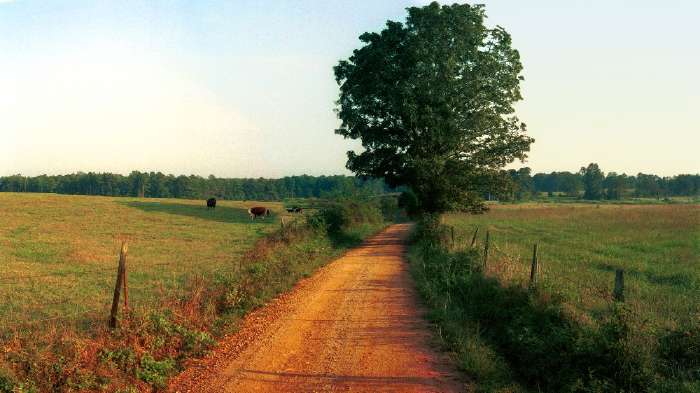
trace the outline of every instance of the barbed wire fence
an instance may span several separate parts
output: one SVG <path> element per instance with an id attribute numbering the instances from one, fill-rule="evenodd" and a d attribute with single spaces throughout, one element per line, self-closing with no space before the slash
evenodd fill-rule
<path id="1" fill-rule="evenodd" d="M 479 244 L 477 237 L 480 231 L 479 226 L 475 227 L 473 233 L 467 233 L 465 237 L 460 236 L 453 226 L 449 226 L 452 249 L 478 249 L 481 253 L 482 259 L 482 268 L 485 275 L 490 275 L 533 288 L 543 281 L 547 283 L 552 283 L 557 280 L 561 280 L 570 284 L 579 291 L 589 296 L 598 298 L 607 302 L 625 302 L 625 295 L 629 293 L 629 288 L 625 288 L 624 275 L 624 269 L 616 269 L 610 282 L 600 282 L 596 285 L 590 285 L 579 280 L 575 280 L 560 274 L 555 275 L 553 271 L 546 268 L 541 262 L 541 251 L 537 242 L 532 244 L 532 253 L 531 258 L 528 256 L 514 255 L 500 247 L 498 239 L 494 239 L 489 228 L 485 229 L 483 244 Z M 612 282 L 612 289 L 608 286 Z M 530 260 L 529 267 L 526 261 Z"/>
<path id="2" fill-rule="evenodd" d="M 33 304 L 17 302 L 8 302 L 11 306 L 0 312 L 4 314 L 0 321 L 0 332 L 31 328 L 43 324 L 65 324 L 69 323 L 106 324 L 112 329 L 118 326 L 120 312 L 126 314 L 135 305 L 129 291 L 136 291 L 143 307 L 150 301 L 157 301 L 168 290 L 163 284 L 171 279 L 174 287 L 180 286 L 177 282 L 188 273 L 182 264 L 176 261 L 143 265 L 138 271 L 131 271 L 128 261 L 128 243 L 123 241 L 120 248 L 117 263 L 109 267 L 92 268 L 83 270 L 72 267 L 68 270 L 48 273 L 0 275 L 0 285 L 12 287 L 19 283 L 28 283 L 33 287 L 47 285 L 46 279 L 61 279 L 62 290 L 71 291 L 79 291 L 85 284 L 85 277 L 97 275 L 98 279 L 114 284 L 105 287 L 101 296 L 105 298 L 97 303 L 91 300 L 81 304 L 77 299 L 81 295 L 62 297 L 56 300 L 40 298 Z M 281 230 L 295 230 L 300 223 L 294 217 L 282 216 L 280 223 Z M 140 279 L 134 283 L 129 282 L 129 272 L 133 273 L 147 273 L 158 277 L 151 282 Z M 240 274 L 242 267 L 240 257 L 237 264 L 233 266 L 233 273 Z M 172 274 L 160 274 L 157 270 L 166 270 Z M 10 311 L 15 309 L 14 318 L 10 316 Z M 206 271 L 194 274 L 207 274 Z M 40 317 L 32 318 L 33 314 Z"/>
<path id="3" fill-rule="evenodd" d="M 129 312 L 129 290 L 142 291 L 141 301 L 149 294 L 155 299 L 154 291 L 160 286 L 163 293 L 163 279 L 169 279 L 161 275 L 156 284 L 139 282 L 135 285 L 129 285 L 127 263 L 127 243 L 123 241 L 119 254 L 117 266 L 36 274 L 13 274 L 0 276 L 0 285 L 16 286 L 21 283 L 33 288 L 49 285 L 46 280 L 54 278 L 61 280 L 61 290 L 69 294 L 57 299 L 51 296 L 37 299 L 33 303 L 9 301 L 0 324 L 0 329 L 9 331 L 34 328 L 42 324 L 51 324 L 58 325 L 70 323 L 104 323 L 113 328 L 117 327 L 119 312 Z M 113 282 L 114 286 L 110 288 L 106 287 L 100 296 L 103 300 L 95 302 L 92 298 L 82 303 L 78 300 L 82 295 L 69 296 L 85 284 L 85 278 L 95 276 L 101 281 Z M 183 267 L 176 262 L 146 264 L 147 269 L 166 269 L 173 271 Z M 176 281 L 179 276 L 175 274 L 168 277 Z"/>

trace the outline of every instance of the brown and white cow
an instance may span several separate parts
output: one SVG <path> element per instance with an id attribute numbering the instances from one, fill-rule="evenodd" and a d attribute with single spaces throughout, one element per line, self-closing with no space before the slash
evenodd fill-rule
<path id="1" fill-rule="evenodd" d="M 265 218 L 266 216 L 270 216 L 270 210 L 264 207 L 258 206 L 248 209 L 248 212 L 251 218 L 251 220 L 253 220 L 259 217 Z"/>

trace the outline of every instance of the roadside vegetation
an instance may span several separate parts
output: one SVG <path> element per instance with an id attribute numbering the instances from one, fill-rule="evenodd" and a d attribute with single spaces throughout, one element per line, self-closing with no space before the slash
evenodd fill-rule
<path id="1" fill-rule="evenodd" d="M 613 205 L 508 205 L 494 207 L 484 215 L 451 214 L 427 216 L 420 222 L 410 254 L 411 267 L 443 345 L 457 356 L 460 365 L 473 379 L 478 392 L 700 392 L 700 273 L 697 268 L 700 248 L 699 210 L 696 205 L 619 206 Z M 615 268 L 625 268 L 625 302 L 612 301 L 611 295 Z M 538 243 L 542 271 L 536 286 L 529 286 L 529 267 L 534 243 Z M 489 261 L 484 269 L 484 234 L 488 229 L 490 237 Z M 471 248 L 471 240 L 477 225 L 480 229 L 477 245 Z"/>
<path id="2" fill-rule="evenodd" d="M 243 208 L 251 203 L 227 202 L 208 212 L 201 201 L 145 200 L 118 200 L 107 198 L 33 195 L 35 204 L 17 205 L 5 212 L 14 219 L 2 227 L 3 257 L 10 259 L 13 274 L 26 273 L 30 267 L 40 275 L 29 285 L 21 284 L 22 280 L 2 284 L 5 299 L 15 296 L 21 300 L 5 302 L 0 335 L 3 350 L 0 354 L 0 392 L 87 391 L 145 391 L 165 388 L 168 378 L 180 370 L 188 359 L 204 355 L 221 335 L 235 331 L 237 324 L 246 313 L 293 286 L 297 281 L 386 225 L 386 220 L 396 217 L 395 202 L 378 199 L 359 201 L 327 201 L 319 211 L 287 218 L 283 227 L 278 218 L 250 222 Z M 107 329 L 108 304 L 116 275 L 116 254 L 120 240 L 114 229 L 129 235 L 129 312 L 121 314 L 117 330 Z M 62 301 L 44 301 L 55 293 L 76 295 Z M 26 195 L 3 194 L 6 207 L 13 198 L 26 201 Z M 62 249 L 51 255 L 46 254 L 47 245 L 62 245 Z M 100 275 L 91 275 L 97 266 L 109 268 Z M 71 315 L 64 308 L 93 311 Z M 18 227 L 31 233 L 18 240 Z M 22 304 L 21 299 L 34 299 L 28 306 Z M 272 209 L 279 214 L 282 205 L 275 204 Z M 100 261 L 104 263 L 87 267 L 83 265 Z M 21 307 L 30 307 L 34 312 L 22 311 Z M 57 224 L 63 229 L 46 230 Z"/>
<path id="3" fill-rule="evenodd" d="M 527 285 L 534 243 L 537 243 L 543 284 L 558 292 L 572 306 L 582 313 L 594 315 L 604 313 L 613 284 L 616 269 L 624 269 L 626 302 L 642 318 L 659 328 L 668 328 L 697 316 L 700 309 L 700 206 L 691 204 L 653 205 L 531 204 L 495 205 L 486 214 L 476 215 L 450 213 L 443 215 L 443 224 L 454 228 L 456 237 L 466 245 L 471 242 L 474 231 L 479 227 L 479 248 L 483 249 L 484 233 L 490 231 L 491 248 L 489 258 L 492 262 L 490 272 L 504 282 Z"/>

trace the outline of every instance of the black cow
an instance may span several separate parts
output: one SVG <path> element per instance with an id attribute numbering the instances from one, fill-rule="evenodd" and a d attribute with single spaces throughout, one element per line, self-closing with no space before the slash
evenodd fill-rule
<path id="1" fill-rule="evenodd" d="M 296 207 L 292 208 L 288 208 L 285 210 L 289 213 L 302 213 L 303 211 L 304 210 L 300 207 Z"/>
<path id="2" fill-rule="evenodd" d="M 216 206 L 216 199 L 214 198 L 210 198 L 206 201 L 207 207 L 208 208 L 215 208 Z"/>

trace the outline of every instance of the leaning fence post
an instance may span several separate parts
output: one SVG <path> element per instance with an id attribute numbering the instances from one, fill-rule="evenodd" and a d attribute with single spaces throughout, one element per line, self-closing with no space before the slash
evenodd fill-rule
<path id="1" fill-rule="evenodd" d="M 127 270 L 127 253 L 128 249 L 125 242 L 120 252 L 120 265 L 123 258 L 122 278 L 124 297 L 124 312 L 128 312 L 129 307 L 128 300 Z"/>
<path id="2" fill-rule="evenodd" d="M 455 237 L 454 230 L 454 226 L 450 226 L 451 234 L 451 245 L 453 249 L 455 245 Z"/>
<path id="3" fill-rule="evenodd" d="M 487 229 L 485 240 L 484 253 L 483 267 L 484 273 L 486 270 L 488 257 L 489 247 L 489 232 Z"/>
<path id="4" fill-rule="evenodd" d="M 474 232 L 470 247 L 473 248 L 475 245 L 477 237 L 478 231 L 479 231 L 479 227 L 477 226 Z"/>
<path id="5" fill-rule="evenodd" d="M 538 247 L 537 243 L 535 243 L 533 249 L 533 254 L 531 266 L 530 279 L 530 287 L 534 287 L 537 283 L 538 279 L 539 268 L 538 263 Z"/>
<path id="6" fill-rule="evenodd" d="M 615 273 L 615 284 L 613 292 L 613 298 L 615 301 L 624 302 L 624 269 L 617 269 Z"/>
<path id="7" fill-rule="evenodd" d="M 109 323 L 109 328 L 116 328 L 117 324 L 117 318 L 119 303 L 120 291 L 124 285 L 126 257 L 128 249 L 126 242 L 123 242 L 121 248 L 118 268 L 115 287 L 112 304 Z"/>

